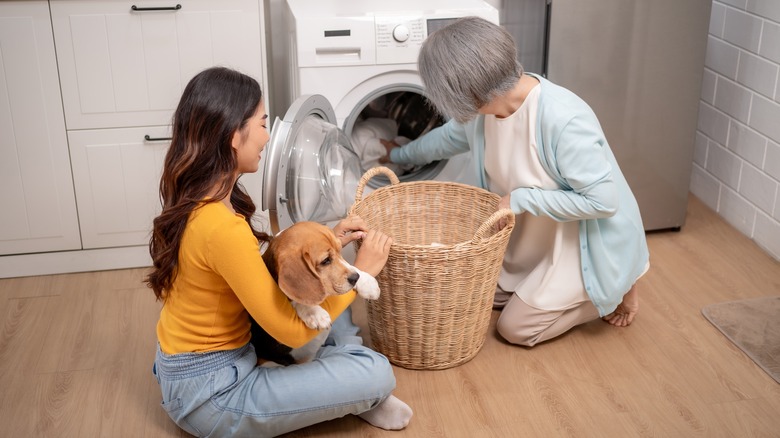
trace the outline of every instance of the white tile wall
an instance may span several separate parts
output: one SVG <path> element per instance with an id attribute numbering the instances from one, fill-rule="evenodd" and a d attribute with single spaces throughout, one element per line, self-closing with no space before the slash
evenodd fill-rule
<path id="1" fill-rule="evenodd" d="M 757 168 L 747 163 L 743 163 L 739 184 L 739 194 L 754 205 L 768 214 L 772 213 L 777 192 L 778 182 L 767 175 Z"/>
<path id="2" fill-rule="evenodd" d="M 780 146 L 776 143 L 769 141 L 768 143 L 766 155 L 766 164 L 764 168 L 768 175 L 772 176 L 775 180 L 780 180 Z M 776 204 L 776 212 L 780 213 L 780 205 Z"/>
<path id="3" fill-rule="evenodd" d="M 748 0 L 720 0 L 720 3 L 722 3 L 726 5 L 730 5 L 739 8 L 744 9 L 746 5 L 747 1 Z"/>
<path id="4" fill-rule="evenodd" d="M 699 198 L 706 204 L 712 206 L 715 210 L 720 197 L 721 185 L 718 180 L 701 168 L 694 166 L 691 179 L 691 191 L 699 194 Z"/>
<path id="5" fill-rule="evenodd" d="M 714 3 L 712 7 L 711 13 L 711 17 L 709 33 L 719 38 L 723 38 L 723 34 L 725 19 L 726 8 L 723 4 Z"/>
<path id="6" fill-rule="evenodd" d="M 778 65 L 772 62 L 755 55 L 744 52 L 740 56 L 737 77 L 737 82 L 769 98 L 773 98 L 778 76 Z"/>
<path id="7" fill-rule="evenodd" d="M 773 141 L 780 142 L 780 104 L 758 95 L 754 95 L 752 101 L 750 119 L 750 125 Z"/>
<path id="8" fill-rule="evenodd" d="M 715 72 L 708 70 L 704 71 L 702 86 L 702 100 L 707 103 L 714 104 L 715 91 L 717 76 Z"/>
<path id="9" fill-rule="evenodd" d="M 756 216 L 756 211 L 747 200 L 731 189 L 724 186 L 721 191 L 719 203 L 719 212 L 724 218 L 741 232 L 747 235 L 752 235 Z"/>
<path id="10" fill-rule="evenodd" d="M 739 52 L 739 48 L 711 35 L 708 40 L 707 47 L 707 52 L 705 58 L 705 66 L 722 75 L 731 79 L 735 79 L 738 66 Z"/>
<path id="11" fill-rule="evenodd" d="M 767 139 L 763 136 L 745 125 L 732 120 L 730 124 L 730 133 L 727 144 L 728 149 L 736 153 L 739 157 L 760 168 L 764 160 L 766 151 Z"/>
<path id="12" fill-rule="evenodd" d="M 780 260 L 780 85 L 780 0 L 714 0 L 708 40 L 691 185 L 691 191 L 742 233 L 750 237 L 776 259 Z"/>
<path id="13" fill-rule="evenodd" d="M 694 162 L 699 163 L 702 167 L 706 167 L 706 163 L 708 148 L 709 139 L 700 132 L 697 132 L 696 134 L 694 150 Z"/>
<path id="14" fill-rule="evenodd" d="M 728 42 L 745 49 L 754 52 L 758 51 L 760 37 L 763 21 L 754 15 L 728 7 L 726 11 L 723 38 Z"/>
<path id="15" fill-rule="evenodd" d="M 780 3 L 776 0 L 748 0 L 746 7 L 746 10 L 756 15 L 776 22 L 780 22 Z"/>
<path id="16" fill-rule="evenodd" d="M 702 102 L 700 105 L 698 121 L 698 130 L 720 144 L 726 144 L 729 129 L 729 116 L 710 105 Z"/>
<path id="17" fill-rule="evenodd" d="M 744 123 L 748 121 L 749 112 L 753 95 L 751 90 L 727 79 L 721 78 L 716 82 L 715 107 L 721 110 L 730 116 Z"/>
<path id="18" fill-rule="evenodd" d="M 772 218 L 760 212 L 757 217 L 755 229 L 754 238 L 757 241 L 764 242 L 765 249 L 771 254 L 776 254 L 780 253 L 780 239 L 777 239 L 778 233 L 780 233 L 780 223 L 777 216 Z"/>
<path id="19" fill-rule="evenodd" d="M 739 157 L 722 146 L 714 142 L 708 144 L 707 162 L 705 169 L 720 181 L 733 189 L 738 189 L 740 177 L 742 161 Z"/>
<path id="20" fill-rule="evenodd" d="M 761 42 L 758 54 L 772 61 L 780 62 L 780 44 L 776 44 L 780 36 L 780 24 L 768 22 L 766 22 L 763 29 L 762 42 Z"/>

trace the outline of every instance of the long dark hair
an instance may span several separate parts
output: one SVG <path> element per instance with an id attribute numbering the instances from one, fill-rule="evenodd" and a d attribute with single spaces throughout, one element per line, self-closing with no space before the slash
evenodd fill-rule
<path id="1" fill-rule="evenodd" d="M 234 209 L 245 217 L 255 237 L 264 242 L 271 240 L 267 234 L 257 231 L 251 222 L 256 209 L 253 201 L 234 177 L 237 167 L 237 161 L 231 143 L 233 134 L 243 128 L 250 117 L 254 115 L 262 99 L 262 91 L 257 81 L 248 76 L 227 68 L 215 67 L 203 71 L 192 78 L 185 88 L 173 117 L 171 145 L 166 155 L 159 189 L 163 212 L 153 220 L 153 229 L 150 241 L 150 252 L 153 262 L 153 269 L 146 279 L 146 283 L 153 291 L 158 300 L 165 300 L 177 274 L 180 242 L 190 215 L 216 185 L 219 189 L 212 202 L 217 202 L 225 197 L 232 188 L 230 201 Z"/>

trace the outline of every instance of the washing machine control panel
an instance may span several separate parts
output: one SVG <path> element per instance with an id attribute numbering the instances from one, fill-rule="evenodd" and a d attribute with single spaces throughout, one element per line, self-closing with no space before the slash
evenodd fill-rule
<path id="1" fill-rule="evenodd" d="M 376 16 L 375 21 L 376 49 L 377 64 L 415 63 L 421 46 L 426 36 L 425 25 L 425 19 L 418 17 L 384 17 Z"/>
<path id="2" fill-rule="evenodd" d="M 415 66 L 423 41 L 434 32 L 464 16 L 478 15 L 498 24 L 498 11 L 482 0 L 395 0 L 364 0 L 360 2 L 346 2 L 342 0 L 286 0 L 289 9 L 285 13 L 285 25 L 291 27 L 282 31 L 294 33 L 294 41 L 288 48 L 295 51 L 297 68 L 411 64 Z"/>

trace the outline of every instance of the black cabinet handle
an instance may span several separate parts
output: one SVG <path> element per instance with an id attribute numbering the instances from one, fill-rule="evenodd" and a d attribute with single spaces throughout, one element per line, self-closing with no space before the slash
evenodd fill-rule
<path id="1" fill-rule="evenodd" d="M 177 4 L 177 5 L 170 7 L 139 7 L 135 5 L 131 5 L 131 10 L 136 11 L 142 12 L 143 11 L 164 11 L 171 10 L 173 11 L 178 10 L 182 8 L 181 4 Z"/>
<path id="2" fill-rule="evenodd" d="M 147 135 L 144 136 L 144 140 L 147 141 L 171 141 L 172 139 L 172 137 L 156 137 L 158 138 L 152 137 L 147 134 Z"/>

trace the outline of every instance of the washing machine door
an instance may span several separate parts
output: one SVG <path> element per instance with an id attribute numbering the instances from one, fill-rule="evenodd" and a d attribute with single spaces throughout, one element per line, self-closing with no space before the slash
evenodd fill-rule
<path id="1" fill-rule="evenodd" d="M 363 173 L 358 155 L 354 151 L 348 137 L 338 128 L 335 113 L 329 101 L 321 95 L 306 95 L 299 98 L 292 104 L 282 120 L 278 118 L 273 122 L 271 138 L 266 149 L 266 160 L 264 169 L 262 207 L 269 212 L 271 230 L 274 234 L 299 221 L 332 222 L 343 218 L 354 201 L 358 183 Z"/>

